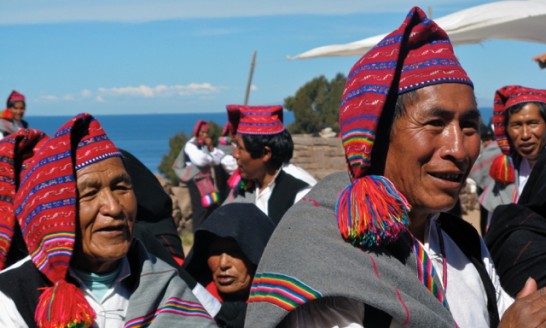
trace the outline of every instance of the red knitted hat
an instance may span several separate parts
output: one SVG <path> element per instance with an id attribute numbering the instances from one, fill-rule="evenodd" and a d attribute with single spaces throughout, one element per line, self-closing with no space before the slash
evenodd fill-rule
<path id="1" fill-rule="evenodd" d="M 367 173 L 372 161 L 372 151 L 378 133 L 385 133 L 389 131 L 377 131 L 380 117 L 394 117 L 394 106 L 397 95 L 432 85 L 446 83 L 461 83 L 473 86 L 471 81 L 455 56 L 452 46 L 446 32 L 426 16 L 420 8 L 413 7 L 400 27 L 388 35 L 358 61 L 351 70 L 346 83 L 339 115 L 341 137 L 349 170 L 353 183 L 338 198 L 338 222 L 341 233 L 350 242 L 361 245 L 378 245 L 385 241 L 396 239 L 400 231 L 404 230 L 407 223 L 407 212 L 409 205 L 403 195 L 399 194 L 389 180 L 381 176 L 368 176 Z"/>
<path id="2" fill-rule="evenodd" d="M 8 252 L 10 248 L 16 223 L 14 205 L 13 203 L 19 182 L 19 177 L 22 167 L 26 166 L 28 162 L 37 150 L 48 137 L 42 132 L 34 129 L 21 129 L 7 136 L 0 141 L 0 271 L 4 268 Z"/>
<path id="3" fill-rule="evenodd" d="M 77 220 L 77 192 L 76 171 L 91 164 L 113 157 L 122 157 L 121 153 L 108 138 L 100 124 L 93 116 L 83 113 L 74 117 L 60 128 L 36 153 L 23 173 L 20 188 L 15 197 L 16 215 L 22 230 L 23 236 L 34 264 L 53 284 L 42 293 L 36 312 L 36 321 L 45 326 L 55 323 L 62 327 L 69 322 L 93 322 L 94 312 L 79 289 L 65 281 L 75 243 Z M 65 299 L 70 305 L 62 304 Z"/>
<path id="4" fill-rule="evenodd" d="M 512 151 L 506 130 L 505 121 L 506 110 L 518 104 L 530 102 L 546 103 L 546 90 L 529 88 L 517 85 L 509 85 L 501 88 L 496 91 L 494 96 L 493 119 L 495 138 L 503 154 L 495 158 L 490 168 L 490 175 L 497 181 L 504 183 L 511 183 L 515 181 L 515 172 L 513 163 L 511 157 Z"/>
<path id="5" fill-rule="evenodd" d="M 7 107 L 11 107 L 10 106 L 9 104 L 17 101 L 25 101 L 25 96 L 15 90 L 13 90 L 10 94 L 7 100 Z"/>
<path id="6" fill-rule="evenodd" d="M 258 135 L 272 135 L 282 133 L 285 129 L 283 122 L 283 106 L 250 106 L 228 105 L 228 117 L 239 134 Z"/>
<path id="7" fill-rule="evenodd" d="M 194 126 L 193 132 L 193 136 L 198 137 L 198 135 L 202 127 L 208 125 L 208 123 L 206 121 L 202 120 L 198 120 Z"/>

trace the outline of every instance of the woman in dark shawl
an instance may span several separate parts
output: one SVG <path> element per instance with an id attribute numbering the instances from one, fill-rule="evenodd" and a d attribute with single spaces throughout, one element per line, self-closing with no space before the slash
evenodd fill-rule
<path id="1" fill-rule="evenodd" d="M 247 301 L 252 280 L 264 249 L 275 227 L 271 219 L 267 216 L 253 204 L 243 203 L 234 203 L 222 206 L 215 210 L 202 224 L 195 232 L 194 245 L 184 264 L 186 269 L 198 282 L 212 290 L 222 302 L 222 307 L 215 319 L 219 327 L 243 327 L 245 317 Z"/>

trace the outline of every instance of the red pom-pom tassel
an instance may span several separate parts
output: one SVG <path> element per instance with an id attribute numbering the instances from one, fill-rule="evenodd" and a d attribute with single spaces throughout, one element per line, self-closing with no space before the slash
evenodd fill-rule
<path id="1" fill-rule="evenodd" d="M 93 309 L 86 300 L 82 291 L 74 285 L 62 280 L 60 280 L 50 287 L 45 288 L 42 294 L 40 295 L 38 304 L 35 313 L 35 320 L 39 328 L 84 328 L 91 327 L 95 318 L 95 313 Z"/>
<path id="2" fill-rule="evenodd" d="M 490 171 L 489 172 L 491 177 L 495 180 L 504 184 L 509 184 L 515 182 L 515 171 L 513 162 L 511 157 L 503 154 L 496 157 L 490 167 Z"/>
<path id="3" fill-rule="evenodd" d="M 370 175 L 360 178 L 344 189 L 339 195 L 335 210 L 338 218 L 338 227 L 344 239 L 354 245 L 369 247 L 381 245 L 397 239 L 400 233 L 408 228 L 410 206 L 405 197 L 397 191 L 393 184 L 386 177 Z"/>

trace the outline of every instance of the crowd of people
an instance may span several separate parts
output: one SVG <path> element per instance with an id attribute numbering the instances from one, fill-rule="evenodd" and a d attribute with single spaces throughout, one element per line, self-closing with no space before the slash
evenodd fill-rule
<path id="1" fill-rule="evenodd" d="M 283 106 L 226 105 L 227 122 L 218 141 L 211 139 L 206 121 L 200 120 L 172 166 L 182 183 L 188 187 L 192 207 L 193 247 L 185 255 L 172 218 L 172 202 L 155 177 L 135 156 L 115 145 L 92 114 L 77 114 L 50 136 L 29 127 L 23 119 L 26 97 L 14 90 L 3 113 L 0 146 L 0 318 L 0 327 L 487 327 L 536 327 L 546 325 L 546 250 L 546 169 L 546 90 L 507 84 L 496 91 L 492 122 L 483 124 L 478 110 L 472 81 L 457 59 L 447 34 L 418 7 L 413 7 L 401 25 L 360 58 L 349 72 L 339 112 L 340 136 L 348 166 L 318 182 L 311 174 L 291 162 L 295 145 L 283 121 Z M 457 215 L 459 195 L 468 177 L 476 181 L 483 215 L 481 232 Z"/>

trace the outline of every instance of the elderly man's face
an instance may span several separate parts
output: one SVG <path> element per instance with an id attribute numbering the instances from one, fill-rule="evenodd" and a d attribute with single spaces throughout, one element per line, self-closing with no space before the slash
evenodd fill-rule
<path id="1" fill-rule="evenodd" d="M 112 270 L 118 261 L 126 255 L 132 242 L 134 225 L 137 209 L 137 204 L 130 177 L 125 168 L 120 157 L 114 157 L 92 164 L 77 171 L 76 175 L 77 183 L 79 208 L 78 223 L 78 232 L 73 260 L 75 267 L 85 271 L 98 273 Z"/>
<path id="2" fill-rule="evenodd" d="M 471 87 L 463 84 L 438 84 L 417 90 L 417 99 L 406 105 L 406 113 L 396 119 L 393 124 L 384 174 L 407 199 L 412 206 L 411 216 L 434 213 L 451 209 L 456 203 L 459 193 L 480 150 L 479 121 L 480 116 Z"/>
<path id="3" fill-rule="evenodd" d="M 524 106 L 517 112 L 510 115 L 507 124 L 507 133 L 516 152 L 521 156 L 531 161 L 536 161 L 546 143 L 546 124 L 537 105 L 533 103 L 529 103 Z"/>

